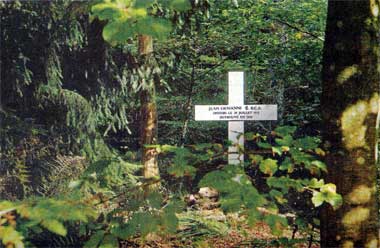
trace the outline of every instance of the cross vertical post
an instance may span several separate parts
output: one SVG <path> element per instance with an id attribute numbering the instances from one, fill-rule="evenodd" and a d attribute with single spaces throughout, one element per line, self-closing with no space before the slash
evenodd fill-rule
<path id="1" fill-rule="evenodd" d="M 232 145 L 228 147 L 228 164 L 239 164 L 244 161 L 244 154 L 239 154 L 238 147 L 244 147 L 244 121 L 228 121 L 228 140 L 232 142 Z M 229 71 L 228 74 L 228 105 L 244 105 L 244 71 Z"/>

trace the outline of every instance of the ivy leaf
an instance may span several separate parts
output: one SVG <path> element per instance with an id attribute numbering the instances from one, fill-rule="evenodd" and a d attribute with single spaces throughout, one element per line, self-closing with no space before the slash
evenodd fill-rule
<path id="1" fill-rule="evenodd" d="M 283 197 L 283 193 L 279 191 L 272 189 L 269 193 L 269 195 L 275 199 L 275 200 L 281 204 L 285 203 L 288 201 Z"/>
<path id="2" fill-rule="evenodd" d="M 265 174 L 272 176 L 277 170 L 277 160 L 269 159 L 265 159 L 265 160 L 261 162 L 259 167 L 260 171 L 264 173 Z"/>
<path id="3" fill-rule="evenodd" d="M 66 236 L 67 232 L 67 231 L 63 224 L 57 220 L 53 219 L 47 219 L 43 221 L 42 221 L 41 225 L 50 231 L 54 233 L 62 236 Z"/>

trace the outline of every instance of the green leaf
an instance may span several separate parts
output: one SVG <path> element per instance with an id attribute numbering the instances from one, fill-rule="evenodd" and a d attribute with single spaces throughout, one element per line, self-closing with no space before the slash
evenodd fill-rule
<path id="1" fill-rule="evenodd" d="M 307 136 L 307 137 L 302 138 L 298 139 L 293 142 L 293 145 L 304 150 L 311 150 L 317 148 L 319 145 L 320 140 L 314 137 Z"/>
<path id="2" fill-rule="evenodd" d="M 311 188 L 321 188 L 324 184 L 324 180 L 322 179 L 319 180 L 315 178 L 312 178 L 309 183 L 308 186 Z"/>
<path id="3" fill-rule="evenodd" d="M 264 173 L 265 174 L 272 176 L 277 170 L 277 160 L 269 159 L 265 159 L 265 160 L 261 162 L 259 167 L 260 171 Z"/>
<path id="4" fill-rule="evenodd" d="M 63 224 L 57 220 L 53 219 L 47 219 L 43 221 L 42 221 L 41 225 L 50 231 L 57 234 L 62 236 L 66 236 L 67 232 L 67 231 Z"/>
<path id="5" fill-rule="evenodd" d="M 293 139 L 291 135 L 285 135 L 282 139 L 278 138 L 275 139 L 276 143 L 281 146 L 288 146 L 288 147 L 292 145 Z"/>
<path id="6" fill-rule="evenodd" d="M 277 136 L 284 137 L 288 135 L 293 135 L 297 128 L 296 126 L 280 126 L 278 127 L 274 130 Z"/>
<path id="7" fill-rule="evenodd" d="M 312 199 L 311 199 L 313 204 L 314 204 L 315 207 L 317 207 L 323 204 L 323 203 L 326 199 L 324 194 L 320 192 L 316 191 L 314 191 L 313 194 Z"/>
<path id="8" fill-rule="evenodd" d="M 257 165 L 263 160 L 263 156 L 259 155 L 254 155 L 250 154 L 249 157 L 251 160 L 252 164 Z"/>
<path id="9" fill-rule="evenodd" d="M 155 1 L 156 0 L 135 0 L 134 7 L 137 8 L 147 8 L 151 6 Z"/>
<path id="10" fill-rule="evenodd" d="M 321 161 L 317 160 L 315 160 L 311 162 L 312 163 L 310 164 L 315 166 L 320 170 L 324 172 L 327 172 L 327 165 Z"/>
<path id="11" fill-rule="evenodd" d="M 190 10 L 192 6 L 191 5 L 189 1 L 190 0 L 159 0 L 160 3 L 165 7 L 178 11 L 185 11 Z"/>
<path id="12" fill-rule="evenodd" d="M 110 22 L 104 27 L 103 32 L 103 37 L 104 39 L 112 44 L 114 43 L 119 44 L 125 43 L 128 39 L 134 37 L 136 34 L 136 30 L 134 26 L 132 26 L 130 22 L 123 20 L 117 20 Z"/>
<path id="13" fill-rule="evenodd" d="M 98 231 L 92 235 L 91 234 L 91 238 L 84 244 L 83 248 L 91 248 L 98 247 L 98 246 L 102 240 L 105 232 L 102 230 L 100 230 Z"/>
<path id="14" fill-rule="evenodd" d="M 283 148 L 279 147 L 272 146 L 272 153 L 274 154 L 278 154 L 280 157 L 282 154 L 282 149 Z"/>
<path id="15" fill-rule="evenodd" d="M 290 158 L 288 157 L 286 157 L 279 167 L 280 170 L 285 170 L 289 173 L 292 173 L 294 169 L 293 163 L 292 162 Z"/>
<path id="16" fill-rule="evenodd" d="M 148 35 L 161 40 L 166 39 L 169 35 L 172 30 L 172 25 L 170 21 L 165 19 L 148 16 L 147 17 L 140 20 L 136 23 L 136 29 L 139 34 L 143 34 Z"/>
<path id="17" fill-rule="evenodd" d="M 270 143 L 264 142 L 257 142 L 257 144 L 260 148 L 267 149 L 271 149 L 272 145 L 268 144 Z"/>
<path id="18" fill-rule="evenodd" d="M 122 9 L 121 9 L 114 3 L 99 3 L 101 4 L 97 4 L 92 7 L 91 10 L 94 16 L 96 16 L 100 19 L 98 20 L 113 20 L 119 18 L 124 15 L 123 14 Z"/>

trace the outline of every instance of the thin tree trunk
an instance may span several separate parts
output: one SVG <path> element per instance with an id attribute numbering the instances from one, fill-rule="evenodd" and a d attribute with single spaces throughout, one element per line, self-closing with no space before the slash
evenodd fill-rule
<path id="1" fill-rule="evenodd" d="M 335 211 L 330 207 L 326 206 L 321 213 L 321 246 L 326 248 L 345 247 L 376 248 L 380 247 L 379 236 L 379 217 L 377 179 L 377 133 L 379 105 L 380 59 L 379 39 L 380 25 L 379 12 L 380 0 L 344 1 L 336 1 L 330 0 L 329 3 L 323 61 L 323 77 L 322 112 L 324 123 L 324 130 L 323 138 L 327 153 L 326 160 L 329 172 L 327 176 L 327 181 L 336 184 L 338 193 L 343 195 L 343 206 Z"/>
<path id="2" fill-rule="evenodd" d="M 143 88 L 140 94 L 141 110 L 141 145 L 143 146 L 142 151 L 143 177 L 147 179 L 159 179 L 159 171 L 157 159 L 157 153 L 156 149 L 148 146 L 157 144 L 157 114 L 156 97 L 155 86 L 153 78 L 153 75 L 149 75 L 150 78 L 144 78 L 148 86 Z M 153 42 L 152 37 L 144 35 L 140 35 L 139 38 L 139 52 L 142 60 L 140 68 L 144 68 L 149 67 L 149 61 L 153 51 Z M 154 187 L 158 186 L 158 183 L 153 186 Z"/>

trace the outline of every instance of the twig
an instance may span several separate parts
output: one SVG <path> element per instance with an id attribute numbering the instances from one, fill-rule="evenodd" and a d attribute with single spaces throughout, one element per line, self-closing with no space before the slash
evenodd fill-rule
<path id="1" fill-rule="evenodd" d="M 321 41 L 325 41 L 323 40 L 325 39 L 315 34 L 308 31 L 306 31 L 294 25 L 282 20 L 275 18 L 273 20 L 285 25 L 302 33 L 308 34 L 308 35 L 317 39 Z"/>

